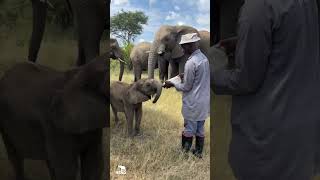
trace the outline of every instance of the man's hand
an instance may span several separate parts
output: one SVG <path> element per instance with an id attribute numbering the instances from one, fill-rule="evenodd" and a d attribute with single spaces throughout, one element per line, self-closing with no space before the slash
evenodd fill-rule
<path id="1" fill-rule="evenodd" d="M 174 86 L 174 84 L 169 81 L 165 81 L 165 84 L 162 86 L 165 88 L 170 88 Z"/>
<path id="2" fill-rule="evenodd" d="M 232 37 L 230 38 L 224 39 L 219 42 L 219 43 L 214 46 L 221 49 L 223 49 L 226 53 L 228 55 L 233 54 L 235 51 L 238 38 L 236 37 Z"/>

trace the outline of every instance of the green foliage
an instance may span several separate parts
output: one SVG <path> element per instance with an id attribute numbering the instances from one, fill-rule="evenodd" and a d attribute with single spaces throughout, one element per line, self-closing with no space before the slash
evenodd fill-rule
<path id="1" fill-rule="evenodd" d="M 25 19 L 25 11 L 29 6 L 30 8 L 31 4 L 29 1 L 30 0 L 18 0 L 10 1 L 10 2 L 7 0 L 1 0 L 0 3 L 0 22 L 1 22 L 0 26 L 3 26 L 12 30 L 15 27 L 18 20 L 18 19 L 24 17 Z"/>
<path id="2" fill-rule="evenodd" d="M 130 54 L 132 49 L 134 45 L 131 43 L 127 43 L 129 44 L 126 44 L 122 47 L 121 48 L 123 55 L 123 59 L 126 63 L 125 68 L 128 70 L 131 70 L 132 68 L 130 69 L 130 65 L 132 66 L 130 59 Z M 111 60 L 110 63 L 110 69 L 113 70 L 118 71 L 120 64 L 118 60 Z"/>
<path id="3" fill-rule="evenodd" d="M 32 22 L 32 5 L 30 0 L 0 0 L 0 18 L 1 26 L 8 28 L 12 30 L 17 27 L 18 20 L 27 21 L 30 25 Z M 49 6 L 47 16 L 47 24 L 55 25 L 57 27 L 63 30 L 65 30 L 73 25 L 72 13 L 70 8 L 68 4 L 65 0 L 56 0 L 51 2 L 53 7 Z"/>
<path id="4" fill-rule="evenodd" d="M 59 1 L 54 1 L 53 8 L 49 8 L 48 15 L 47 14 L 48 23 L 56 25 L 63 30 L 70 28 L 73 24 L 73 19 L 71 9 L 68 4 L 66 0 L 62 1 L 61 0 Z"/>
<path id="5" fill-rule="evenodd" d="M 121 39 L 124 43 L 128 43 L 133 42 L 136 37 L 137 36 L 141 34 L 143 29 L 142 25 L 143 25 L 147 24 L 148 18 L 142 11 L 133 11 L 135 12 L 121 10 L 121 12 L 120 12 L 114 16 L 111 17 L 111 23 L 110 27 L 111 33 L 115 35 L 116 37 Z"/>
<path id="6" fill-rule="evenodd" d="M 134 46 L 132 43 L 128 43 L 126 44 L 122 47 L 122 48 L 124 59 L 124 60 L 127 64 L 126 68 L 127 66 L 130 70 L 131 69 L 130 67 L 131 63 L 130 56 L 131 51 Z"/>

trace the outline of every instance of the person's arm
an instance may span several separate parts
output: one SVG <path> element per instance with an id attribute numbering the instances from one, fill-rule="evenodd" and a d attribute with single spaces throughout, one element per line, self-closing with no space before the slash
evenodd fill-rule
<path id="1" fill-rule="evenodd" d="M 191 62 L 187 62 L 185 65 L 184 75 L 184 79 L 183 83 L 174 84 L 177 91 L 187 92 L 191 90 L 193 85 L 195 73 L 195 64 Z"/>
<path id="2" fill-rule="evenodd" d="M 211 75 L 213 91 L 217 94 L 222 94 L 239 95 L 253 93 L 260 87 L 264 80 L 272 44 L 272 21 L 270 7 L 263 1 L 247 1 L 243 6 L 239 21 L 238 41 L 237 42 L 235 59 L 236 63 L 236 68 L 231 70 L 223 69 L 216 69 Z"/>

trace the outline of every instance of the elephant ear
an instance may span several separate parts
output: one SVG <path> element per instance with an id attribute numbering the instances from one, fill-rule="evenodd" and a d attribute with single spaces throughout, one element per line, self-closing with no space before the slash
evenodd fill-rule
<path id="1" fill-rule="evenodd" d="M 141 91 L 140 92 L 138 87 L 141 86 L 142 83 L 141 80 L 140 80 L 136 82 L 128 89 L 127 94 L 128 99 L 126 100 L 131 104 L 136 104 L 144 102 L 150 99 L 151 97 L 148 96 L 144 94 Z"/>
<path id="2" fill-rule="evenodd" d="M 106 91 L 107 91 L 105 81 L 106 76 L 102 74 L 103 68 L 105 61 L 101 62 L 97 61 L 88 64 L 71 74 L 66 73 L 67 76 L 65 82 L 66 83 L 63 89 L 57 91 L 52 99 L 52 107 L 51 109 L 53 125 L 58 129 L 64 130 L 64 132 L 77 134 L 109 126 L 109 119 L 107 116 L 107 105 L 109 100 Z"/>
<path id="3" fill-rule="evenodd" d="M 182 47 L 180 46 L 182 45 L 177 44 L 179 43 L 180 39 L 179 41 L 176 42 L 178 42 L 175 46 L 173 50 L 172 51 L 172 56 L 171 56 L 173 59 L 181 57 L 184 55 L 184 51 Z"/>
<path id="4" fill-rule="evenodd" d="M 176 44 L 173 50 L 172 51 L 172 56 L 171 56 L 173 59 L 182 57 L 184 55 L 184 51 L 180 44 L 179 43 L 181 40 L 181 36 L 188 33 L 198 33 L 198 31 L 192 27 L 186 26 L 177 26 L 176 29 Z"/>

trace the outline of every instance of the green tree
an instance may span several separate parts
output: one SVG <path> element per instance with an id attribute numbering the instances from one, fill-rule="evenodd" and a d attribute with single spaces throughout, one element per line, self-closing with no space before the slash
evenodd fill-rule
<path id="1" fill-rule="evenodd" d="M 125 44 L 129 44 L 134 41 L 135 38 L 142 33 L 143 28 L 142 25 L 146 25 L 148 20 L 148 16 L 146 16 L 143 12 L 139 11 L 127 11 L 121 10 L 121 12 L 120 12 L 115 15 L 111 17 L 111 22 L 110 29 L 112 34 L 118 38 L 120 38 Z"/>

